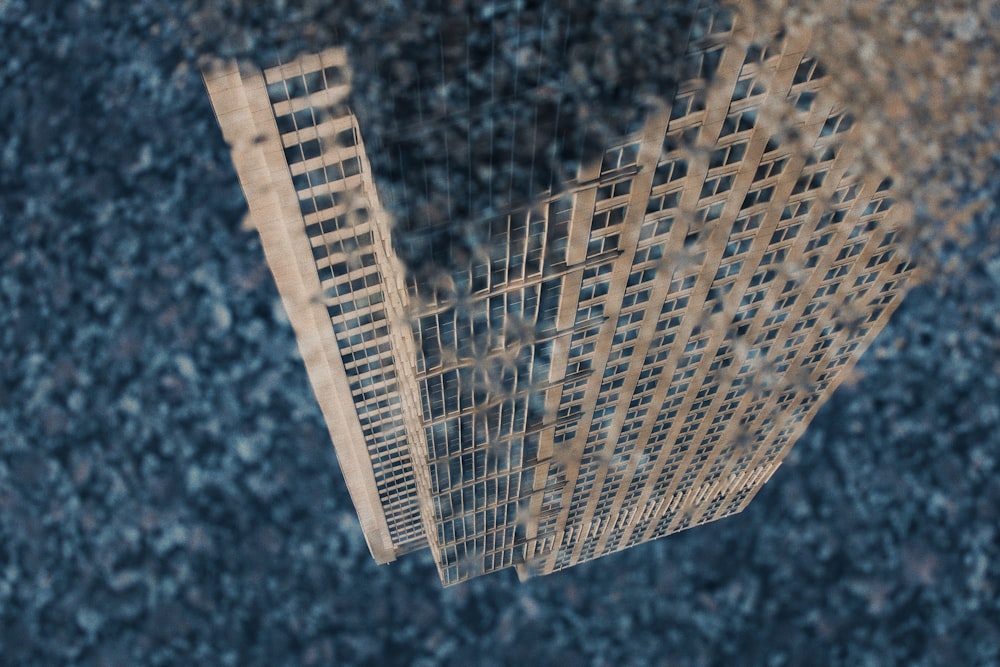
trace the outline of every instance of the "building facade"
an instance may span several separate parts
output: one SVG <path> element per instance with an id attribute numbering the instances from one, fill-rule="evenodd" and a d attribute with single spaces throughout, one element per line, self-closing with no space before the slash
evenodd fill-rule
<path id="1" fill-rule="evenodd" d="M 857 126 L 827 93 L 830 78 L 808 52 L 808 33 L 758 40 L 728 14 L 711 14 L 693 28 L 687 54 L 697 75 L 682 83 L 637 131 L 612 141 L 599 159 L 581 163 L 575 177 L 517 209 L 483 214 L 455 270 L 419 278 L 396 258 L 391 216 L 383 206 L 356 117 L 347 105 L 351 74 L 344 49 L 334 49 L 261 70 L 219 62 L 205 70 L 205 80 L 272 269 L 373 556 L 382 564 L 417 548 L 430 547 L 444 585 L 513 566 L 522 577 L 552 572 L 741 511 L 771 476 L 817 410 L 838 385 L 897 306 L 912 268 L 899 237 L 910 212 L 892 197 L 892 180 L 864 165 Z"/>

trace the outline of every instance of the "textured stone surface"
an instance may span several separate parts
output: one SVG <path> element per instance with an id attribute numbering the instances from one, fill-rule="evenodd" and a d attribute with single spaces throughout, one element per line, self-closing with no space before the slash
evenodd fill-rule
<path id="1" fill-rule="evenodd" d="M 244 3 L 187 3 L 177 10 L 145 3 L 5 1 L 0 4 L 0 594 L 0 656 L 11 665 L 636 664 L 990 664 L 1000 661 L 1000 560 L 998 460 L 1000 456 L 1000 240 L 995 229 L 997 185 L 962 175 L 997 172 L 997 126 L 982 109 L 949 162 L 964 165 L 940 176 L 955 202 L 986 201 L 964 234 L 940 247 L 941 261 L 925 285 L 913 292 L 860 366 L 863 376 L 836 394 L 778 474 L 743 515 L 523 585 L 503 574 L 442 591 L 431 563 L 419 553 L 383 569 L 371 563 L 255 235 L 240 228 L 244 202 L 194 64 L 200 51 L 242 52 L 270 43 L 321 46 L 339 9 L 304 0 L 279 9 L 232 9 Z M 990 42 L 961 41 L 996 20 L 959 13 L 913 19 L 921 30 L 939 20 L 939 51 L 955 42 L 991 64 Z M 348 35 L 379 35 L 374 2 L 341 29 Z"/>

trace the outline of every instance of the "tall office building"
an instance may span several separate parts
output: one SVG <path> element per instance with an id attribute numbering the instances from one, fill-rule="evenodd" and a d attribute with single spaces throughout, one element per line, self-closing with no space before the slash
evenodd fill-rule
<path id="1" fill-rule="evenodd" d="M 743 510 L 893 312 L 912 267 L 901 250 L 900 228 L 910 213 L 893 199 L 891 178 L 865 166 L 852 118 L 828 95 L 829 77 L 810 54 L 806 32 L 763 38 L 723 13 L 700 15 L 691 26 L 686 54 L 691 79 L 679 82 L 633 132 L 616 138 L 593 160 L 580 160 L 572 177 L 531 195 L 527 204 L 462 220 L 464 243 L 450 248 L 447 269 L 421 273 L 397 257 L 403 239 L 387 211 L 404 204 L 397 186 L 374 177 L 357 118 L 347 106 L 351 75 L 345 50 L 333 49 L 261 70 L 221 62 L 205 70 L 205 80 L 258 229 L 372 553 L 380 564 L 429 546 L 445 585 L 514 565 L 522 577 L 552 572 Z"/>

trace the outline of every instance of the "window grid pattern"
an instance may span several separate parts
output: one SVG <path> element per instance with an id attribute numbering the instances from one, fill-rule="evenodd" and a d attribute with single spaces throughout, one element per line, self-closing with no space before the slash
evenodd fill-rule
<path id="1" fill-rule="evenodd" d="M 548 222 L 546 214 L 522 212 L 492 218 L 482 224 L 489 234 L 483 248 L 471 248 L 468 269 L 458 271 L 439 284 L 410 281 L 411 301 L 422 305 L 413 322 L 413 336 L 420 342 L 416 363 L 428 449 L 430 490 L 439 546 L 439 567 L 444 583 L 451 584 L 523 561 L 527 525 L 523 517 L 532 496 L 541 432 L 554 424 L 544 413 L 544 396 L 548 388 L 553 340 L 560 335 L 583 341 L 588 331 L 556 331 L 556 318 L 561 296 L 561 279 L 552 276 L 565 266 L 545 250 Z"/>
<path id="2" fill-rule="evenodd" d="M 885 306 L 899 298 L 898 283 L 879 291 L 899 265 L 894 259 L 894 234 L 885 227 L 892 198 L 837 166 L 838 145 L 826 137 L 852 127 L 841 113 L 820 122 L 815 153 L 797 161 L 793 150 L 768 139 L 761 162 L 754 166 L 746 194 L 734 192 L 757 125 L 756 109 L 744 106 L 726 115 L 717 145 L 708 154 L 708 168 L 699 182 L 692 184 L 683 146 L 685 129 L 693 113 L 704 114 L 698 94 L 678 94 L 679 122 L 670 124 L 653 181 L 626 293 L 640 290 L 645 281 L 670 280 L 670 288 L 661 303 L 639 305 L 619 318 L 594 415 L 553 571 L 740 511 L 781 460 L 840 371 L 855 360 Z M 807 58 L 785 99 L 800 114 L 812 114 L 823 70 Z M 679 271 L 676 262 L 705 257 L 696 251 L 713 227 L 728 226 L 717 268 L 708 281 L 700 271 Z M 623 378 L 638 362 L 632 358 L 637 338 L 632 318 L 656 317 L 656 327 L 642 355 L 641 377 L 631 395 L 620 395 Z M 767 97 L 765 68 L 777 68 L 781 58 L 759 55 L 741 70 L 747 98 Z M 685 191 L 697 186 L 698 205 L 689 224 L 702 230 L 679 251 L 672 243 Z M 732 332 L 722 344 L 710 345 L 711 331 L 683 325 L 709 313 Z M 564 391 L 561 416 L 572 417 L 583 390 Z M 594 348 L 586 334 L 578 336 L 570 358 L 586 357 Z M 743 198 L 735 218 L 723 219 L 724 206 L 736 195 Z M 615 442 L 604 441 L 611 432 L 603 426 L 617 416 L 623 422 Z M 580 308 L 589 306 L 595 280 L 585 280 Z M 700 290 L 702 301 L 693 313 L 691 300 Z M 590 238 L 607 233 L 602 223 Z M 649 436 L 639 443 L 644 426 Z"/>
<path id="3" fill-rule="evenodd" d="M 853 117 L 823 102 L 824 69 L 782 41 L 746 47 L 737 59 L 726 53 L 729 15 L 709 13 L 695 25 L 688 53 L 695 78 L 680 85 L 654 140 L 635 134 L 614 142 L 570 194 L 555 194 L 529 210 L 509 211 L 476 222 L 482 241 L 464 248 L 468 266 L 449 275 L 406 283 L 414 357 L 401 363 L 393 343 L 390 277 L 380 257 L 386 255 L 364 191 L 366 163 L 357 122 L 342 102 L 349 78 L 346 67 L 272 68 L 263 75 L 320 283 L 394 544 L 431 543 L 445 585 L 511 566 L 547 573 L 741 511 L 773 472 L 811 417 L 892 313 L 913 267 L 899 253 L 894 220 L 899 218 L 890 181 L 850 172 Z M 781 100 L 813 146 L 811 154 L 780 143 L 763 110 Z M 713 76 L 735 92 L 722 103 L 705 82 Z M 399 397 L 407 380 L 419 389 L 413 406 Z M 407 442 L 415 421 L 426 448 Z M 580 245 L 568 248 L 569 227 Z"/>
<path id="4" fill-rule="evenodd" d="M 355 117 L 342 102 L 347 90 L 346 65 L 315 62 L 315 69 L 300 68 L 293 74 L 281 66 L 264 71 L 264 79 L 298 199 L 320 283 L 371 460 L 373 472 L 393 544 L 402 552 L 423 545 L 425 540 L 407 434 L 392 346 L 389 340 L 389 319 L 382 287 L 384 282 L 376 251 L 378 233 L 368 211 L 369 198 L 362 188 L 360 137 Z"/>

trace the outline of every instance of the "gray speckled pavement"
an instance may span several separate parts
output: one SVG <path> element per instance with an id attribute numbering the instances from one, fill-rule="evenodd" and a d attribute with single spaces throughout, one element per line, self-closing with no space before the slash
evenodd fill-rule
<path id="1" fill-rule="evenodd" d="M 710 665 L 987 665 L 1000 663 L 1000 250 L 993 206 L 974 219 L 967 244 L 948 244 L 942 268 L 912 293 L 860 365 L 861 377 L 835 394 L 775 477 L 744 514 L 521 585 L 509 571 L 443 591 L 428 557 L 420 553 L 377 568 L 368 554 L 256 236 L 240 228 L 244 202 L 194 63 L 199 51 L 238 52 L 307 33 L 306 46 L 330 37 L 321 27 L 302 34 L 321 3 L 303 1 L 279 27 L 265 10 L 219 11 L 227 3 L 178 3 L 177 9 L 99 0 L 74 3 L 0 0 L 0 663 L 7 665 Z M 958 184 L 959 198 L 1000 200 L 1000 188 L 973 191 Z"/>

